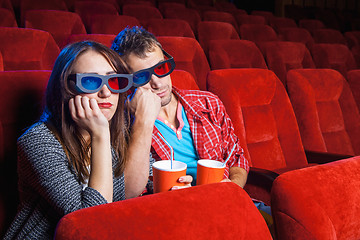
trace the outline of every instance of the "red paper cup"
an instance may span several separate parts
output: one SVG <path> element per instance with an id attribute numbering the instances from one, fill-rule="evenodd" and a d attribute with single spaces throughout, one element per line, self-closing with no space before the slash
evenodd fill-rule
<path id="1" fill-rule="evenodd" d="M 222 162 L 213 160 L 199 160 L 197 164 L 197 185 L 201 185 L 211 183 L 215 183 L 219 182 L 224 179 L 223 178 L 225 167 Z"/>
<path id="2" fill-rule="evenodd" d="M 185 186 L 185 183 L 181 183 L 177 181 L 179 178 L 186 175 L 187 164 L 179 161 L 173 161 L 173 167 L 171 170 L 171 161 L 169 160 L 164 160 L 160 161 L 157 161 L 153 163 L 153 179 L 154 193 L 168 191 L 174 186 Z"/>

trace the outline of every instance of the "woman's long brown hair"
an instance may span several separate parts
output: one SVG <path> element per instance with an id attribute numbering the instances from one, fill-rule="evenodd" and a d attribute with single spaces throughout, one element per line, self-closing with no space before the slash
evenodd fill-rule
<path id="1" fill-rule="evenodd" d="M 79 94 L 69 83 L 68 79 L 70 74 L 74 74 L 73 67 L 79 56 L 85 52 L 91 50 L 101 54 L 109 63 L 117 73 L 128 73 L 126 65 L 117 53 L 102 44 L 90 41 L 85 41 L 72 44 L 64 48 L 59 55 L 56 61 L 46 89 L 46 107 L 42 119 L 50 127 L 61 143 L 63 147 L 71 165 L 73 166 L 77 173 L 80 181 L 82 182 L 89 177 L 89 173 L 87 166 L 90 162 L 90 143 L 85 141 L 70 114 L 69 107 L 69 100 Z M 128 117 L 124 112 L 124 104 L 126 97 L 126 93 L 119 93 L 118 107 L 113 117 L 109 122 L 111 138 L 111 144 L 117 154 L 119 159 L 115 171 L 115 176 L 119 176 L 124 171 L 124 167 L 126 163 L 127 142 L 129 134 L 129 124 Z"/>

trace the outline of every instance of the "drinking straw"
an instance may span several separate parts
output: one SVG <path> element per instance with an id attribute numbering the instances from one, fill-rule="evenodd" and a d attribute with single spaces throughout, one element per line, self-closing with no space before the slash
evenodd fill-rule
<path id="1" fill-rule="evenodd" d="M 172 146 L 168 143 L 162 135 L 158 132 L 159 137 L 163 139 L 165 143 L 169 146 L 171 153 L 171 170 L 173 167 L 173 162 L 174 154 Z"/>
<path id="2" fill-rule="evenodd" d="M 225 161 L 224 160 L 223 166 L 225 166 L 227 162 L 230 158 L 236 146 L 236 143 L 235 143 L 231 151 Z"/>

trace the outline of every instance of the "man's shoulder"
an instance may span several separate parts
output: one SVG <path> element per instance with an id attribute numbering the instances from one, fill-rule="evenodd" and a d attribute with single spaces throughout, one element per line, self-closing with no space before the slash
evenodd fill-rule
<path id="1" fill-rule="evenodd" d="M 188 100 L 196 100 L 208 98 L 216 100 L 220 99 L 216 95 L 208 91 L 196 90 L 189 90 L 177 89 L 177 92 L 178 90 L 180 96 Z"/>

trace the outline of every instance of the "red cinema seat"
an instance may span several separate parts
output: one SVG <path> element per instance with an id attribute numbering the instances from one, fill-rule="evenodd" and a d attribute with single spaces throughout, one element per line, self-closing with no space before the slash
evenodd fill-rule
<path id="1" fill-rule="evenodd" d="M 10 10 L 11 12 L 15 12 L 14 11 L 12 0 L 0 0 L 0 8 L 4 8 Z"/>
<path id="2" fill-rule="evenodd" d="M 161 12 L 164 17 L 165 15 L 165 13 L 167 9 L 180 10 L 186 9 L 186 8 L 185 4 L 176 2 L 174 2 L 163 1 L 158 3 L 158 8 L 160 12 Z"/>
<path id="3" fill-rule="evenodd" d="M 257 10 L 253 10 L 252 12 L 251 10 L 251 15 L 256 15 L 265 17 L 265 18 L 267 22 L 267 24 L 270 23 L 271 19 L 274 18 L 274 14 L 273 13 L 269 11 Z"/>
<path id="4" fill-rule="evenodd" d="M 206 90 L 206 77 L 210 69 L 208 62 L 203 50 L 200 45 L 196 40 L 192 38 L 180 37 L 158 37 L 158 41 L 161 43 L 164 50 L 168 52 L 174 58 L 176 65 L 176 69 L 181 70 L 187 71 L 192 74 L 198 86 L 202 90 Z"/>
<path id="5" fill-rule="evenodd" d="M 81 18 L 88 32 L 90 32 L 90 25 L 92 16 L 96 15 L 97 14 L 104 14 L 119 15 L 118 11 L 114 5 L 110 3 L 98 1 L 76 1 L 74 7 L 75 11 Z"/>
<path id="6" fill-rule="evenodd" d="M 344 36 L 347 42 L 347 44 L 349 47 L 349 49 L 352 49 L 353 47 L 360 46 L 360 31 L 348 31 L 350 32 L 346 32 L 345 31 Z"/>
<path id="7" fill-rule="evenodd" d="M 236 31 L 238 31 L 238 25 L 233 15 L 227 12 L 211 11 L 205 11 L 203 14 L 203 21 L 211 21 L 220 22 L 224 22 L 232 24 Z"/>
<path id="8" fill-rule="evenodd" d="M 152 33 L 156 36 L 173 36 L 186 37 L 195 38 L 195 36 L 189 24 L 185 20 L 177 19 L 150 19 L 148 22 L 147 30 Z"/>
<path id="9" fill-rule="evenodd" d="M 182 70 L 174 70 L 171 74 L 172 85 L 175 86 L 180 89 L 195 90 L 199 90 L 199 88 L 194 78 L 189 72 Z"/>
<path id="10" fill-rule="evenodd" d="M 360 212 L 360 205 L 356 203 L 360 202 L 360 193 L 359 191 L 360 181 L 358 169 L 360 168 L 360 157 L 355 157 L 349 159 L 289 172 L 281 175 L 276 179 L 273 185 L 272 196 L 272 215 L 274 219 L 276 232 L 276 239 L 281 240 L 286 240 L 290 239 L 294 240 L 315 239 L 319 240 L 332 239 L 343 240 L 360 239 L 360 223 L 357 212 Z"/>
<path id="11" fill-rule="evenodd" d="M 311 34 L 315 29 L 321 29 L 325 28 L 325 26 L 323 22 L 317 19 L 300 19 L 299 22 L 299 26 L 300 28 L 304 28 L 308 30 Z"/>
<path id="12" fill-rule="evenodd" d="M 294 19 L 290 18 L 282 17 L 273 17 L 270 21 L 270 26 L 272 26 L 275 31 L 278 32 L 279 32 L 279 29 L 284 28 L 296 28 L 297 26 L 297 25 Z"/>
<path id="13" fill-rule="evenodd" d="M 229 115 L 234 125 L 235 133 L 239 138 L 240 142 L 251 165 L 248 181 L 245 187 L 251 197 L 262 200 L 270 206 L 270 194 L 272 181 L 277 175 L 290 170 L 309 166 L 301 141 L 300 135 L 295 116 L 289 98 L 283 85 L 272 71 L 265 69 L 225 69 L 223 70 L 214 70 L 209 73 L 207 81 L 208 86 L 208 90 L 218 95 L 224 104 Z M 260 186 L 255 182 L 260 181 Z"/>
<path id="14" fill-rule="evenodd" d="M 227 39 L 223 40 L 211 40 L 209 46 L 209 62 L 212 70 L 218 69 L 237 68 L 261 68 L 266 69 L 267 67 L 264 58 L 262 54 L 256 45 L 252 42 L 247 40 L 233 39 Z"/>
<path id="15" fill-rule="evenodd" d="M 256 15 L 248 15 L 242 14 L 239 14 L 235 15 L 235 18 L 239 27 L 240 26 L 243 24 L 267 24 L 266 21 L 265 17 Z"/>
<path id="16" fill-rule="evenodd" d="M 288 72 L 287 79 L 288 92 L 297 118 L 304 148 L 307 150 L 352 155 L 360 155 L 360 114 L 349 86 L 344 77 L 337 71 L 330 69 L 296 69 Z"/>
<path id="17" fill-rule="evenodd" d="M 219 11 L 230 12 L 234 12 L 238 10 L 238 9 L 234 3 L 233 2 L 225 1 L 218 1 L 214 2 L 214 7 L 218 9 Z"/>
<path id="18" fill-rule="evenodd" d="M 56 59 L 60 51 L 59 48 L 51 35 L 47 32 L 33 29 L 13 28 L 0 27 L 0 50 L 3 56 L 4 70 L 51 70 Z"/>
<path id="19" fill-rule="evenodd" d="M 116 36 L 117 35 L 107 34 L 74 34 L 76 35 L 71 35 L 69 38 L 69 43 L 77 42 L 87 40 L 98 42 L 108 47 L 111 47 L 112 43 Z"/>
<path id="20" fill-rule="evenodd" d="M 187 8 L 183 9 L 166 9 L 164 14 L 164 18 L 175 19 L 179 19 L 187 21 L 192 29 L 196 37 L 197 35 L 197 26 L 200 21 L 201 23 L 201 18 L 199 14 L 196 10 Z"/>
<path id="21" fill-rule="evenodd" d="M 39 9 L 54 10 L 67 11 L 68 9 L 64 1 L 62 0 L 54 0 L 50 1 L 38 0 L 21 0 L 20 5 L 20 11 L 21 25 L 23 25 L 25 19 L 26 11 L 31 10 L 41 10 Z"/>
<path id="22" fill-rule="evenodd" d="M 162 19 L 163 17 L 161 13 L 156 7 L 141 5 L 129 4 L 127 4 L 123 6 L 122 11 L 123 15 L 126 15 L 134 17 L 138 19 L 142 25 L 146 28 L 150 19 Z"/>
<path id="23" fill-rule="evenodd" d="M 233 183 L 218 183 L 192 187 L 185 189 L 160 193 L 97 206 L 76 211 L 64 216 L 60 221 L 56 229 L 55 240 L 104 239 L 158 239 L 162 240 L 169 239 L 177 240 L 188 239 L 239 239 L 268 240 L 272 239 L 271 235 L 262 216 L 244 190 Z M 183 221 L 190 216 L 194 217 L 197 221 Z M 133 226 L 142 226 L 140 230 Z M 231 231 L 228 229 L 232 224 Z"/>
<path id="24" fill-rule="evenodd" d="M 277 41 L 279 40 L 277 34 L 273 28 L 271 26 L 262 24 L 242 24 L 240 27 L 240 35 L 241 39 L 253 41 L 259 48 L 264 55 L 265 50 L 264 47 L 264 43 L 271 41 Z"/>
<path id="25" fill-rule="evenodd" d="M 273 71 L 286 87 L 286 76 L 288 71 L 292 69 L 315 68 L 315 65 L 311 56 L 306 46 L 302 43 L 295 42 L 277 41 L 266 43 L 265 52 L 265 58 L 269 69 Z"/>
<path id="26" fill-rule="evenodd" d="M 209 46 L 209 44 L 211 40 L 232 39 L 240 39 L 238 34 L 235 28 L 230 23 L 220 22 L 207 21 L 203 21 L 198 24 L 198 40 L 206 55 L 208 56 Z"/>
<path id="27" fill-rule="evenodd" d="M 15 17 L 14 12 L 8 9 L 4 8 L 0 8 L 0 27 L 18 27 Z"/>
<path id="28" fill-rule="evenodd" d="M 279 40 L 283 41 L 300 42 L 306 45 L 309 50 L 313 43 L 314 45 L 314 40 L 312 37 L 312 36 L 308 30 L 304 28 L 300 28 L 296 27 L 297 28 L 283 28 L 279 29 L 278 34 Z"/>
<path id="29" fill-rule="evenodd" d="M 357 105 L 359 110 L 360 110 L 360 70 L 352 70 L 347 73 L 347 80 L 349 84 L 351 90 L 355 101 Z"/>
<path id="30" fill-rule="evenodd" d="M 4 71 L 3 58 L 1 52 L 0 53 L 0 71 Z"/>
<path id="31" fill-rule="evenodd" d="M 70 12 L 65 11 L 47 10 L 31 10 L 26 12 L 25 21 L 25 27 L 37 29 L 49 32 L 57 43 L 60 48 L 64 47 L 67 44 L 69 36 L 72 34 L 86 34 L 86 30 L 82 21 L 78 14 Z"/>
<path id="32" fill-rule="evenodd" d="M 313 44 L 310 50 L 311 54 L 312 54 L 313 60 L 317 68 L 328 68 L 336 70 L 343 74 L 345 76 L 348 71 L 352 70 L 357 68 L 356 63 L 354 57 L 346 45 L 340 44 L 327 44 L 323 43 L 321 44 Z"/>
<path id="33" fill-rule="evenodd" d="M 89 30 L 91 34 L 111 34 L 116 35 L 125 28 L 128 27 L 141 26 L 139 20 L 134 17 L 130 16 L 122 15 L 104 14 L 98 15 L 100 14 L 97 14 L 90 17 L 90 23 Z"/>
<path id="34" fill-rule="evenodd" d="M 315 43 L 337 43 L 346 45 L 348 43 L 342 33 L 338 30 L 332 29 L 316 29 L 312 32 Z"/>
<path id="35" fill-rule="evenodd" d="M 0 162 L 1 166 L 0 171 L 1 180 L 0 187 L 0 194 L 3 198 L 4 202 L 5 218 L 3 228 L 0 232 L 4 232 L 9 227 L 15 216 L 18 205 L 17 174 L 16 167 L 17 159 L 16 142 L 18 137 L 30 126 L 39 119 L 43 109 L 43 97 L 51 71 L 41 71 L 34 70 L 32 71 L 6 71 L 0 72 L 0 81 L 3 85 L 0 89 L 0 121 L 2 125 L 3 135 L 3 146 L 0 145 L 3 149 L 3 157 Z"/>

